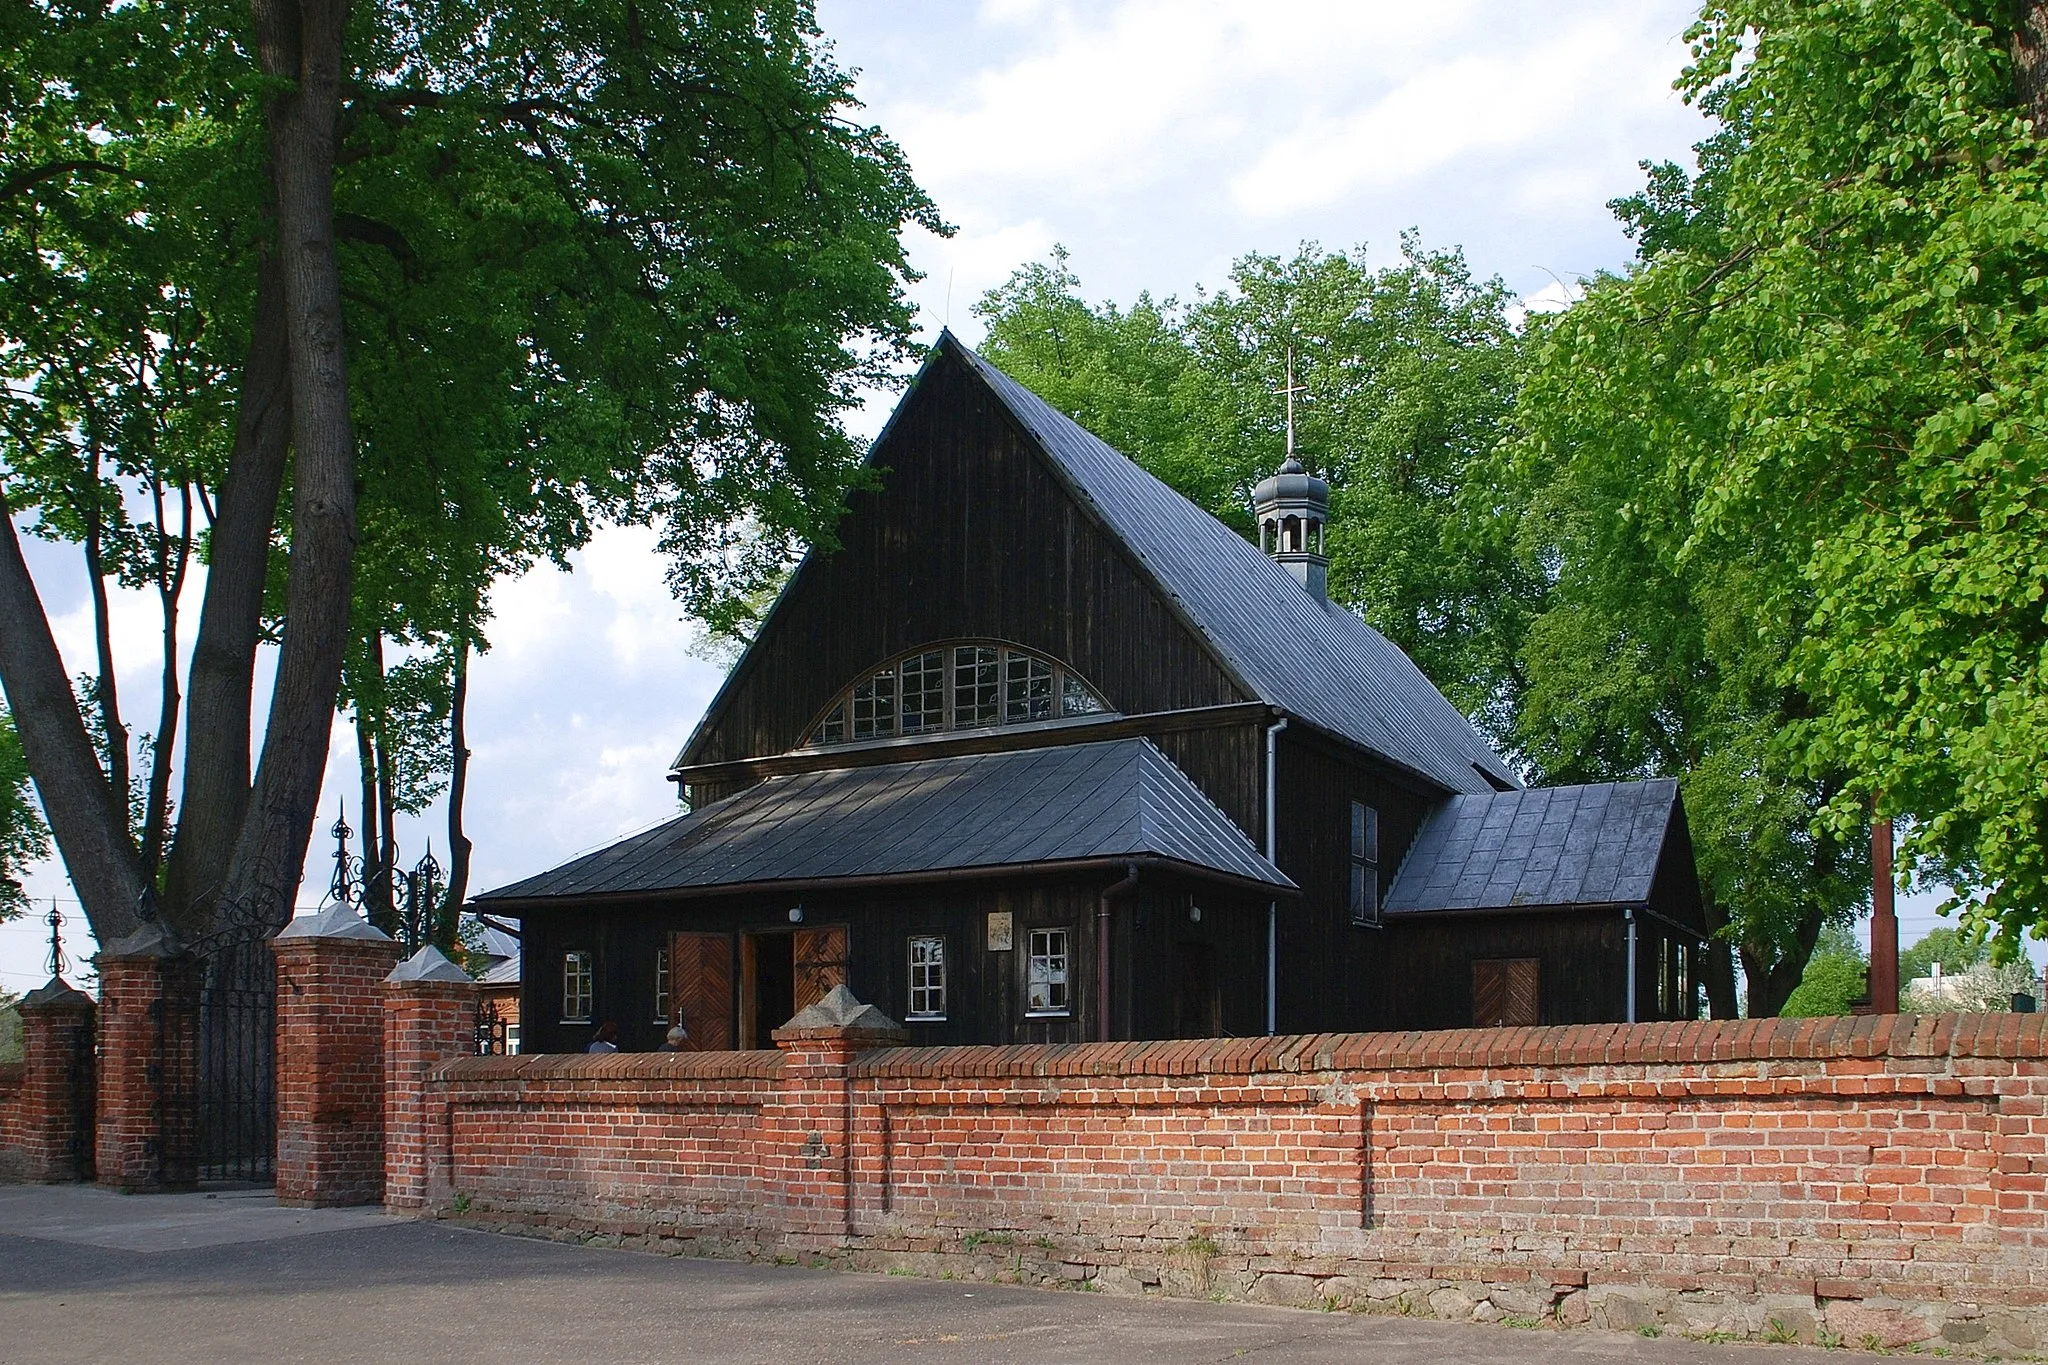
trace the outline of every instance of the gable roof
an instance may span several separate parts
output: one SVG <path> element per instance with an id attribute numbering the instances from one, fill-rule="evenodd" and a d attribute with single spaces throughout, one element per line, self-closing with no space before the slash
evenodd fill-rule
<path id="1" fill-rule="evenodd" d="M 1254 695 L 1322 729 L 1343 736 L 1456 792 L 1493 792 L 1482 772 L 1511 787 L 1520 785 L 1497 753 L 1399 648 L 1347 609 L 1318 598 L 1257 547 L 947 334 L 938 343 L 957 352 L 1043 449 L 1075 494 L 1098 514 Z"/>
<path id="2" fill-rule="evenodd" d="M 1386 913 L 1582 905 L 1640 905 L 1648 902 L 1665 839 L 1679 808 L 1677 780 L 1668 779 L 1527 789 L 1506 793 L 1454 796 L 1426 818 L 1385 900 Z"/>
<path id="3" fill-rule="evenodd" d="M 1147 739 L 1124 740 L 771 777 L 731 797 L 554 869 L 477 897 L 484 902 L 637 894 L 674 890 L 746 887 L 1130 858 L 1162 860 L 1263 888 L 1293 888 L 1238 827 Z"/>
<path id="4" fill-rule="evenodd" d="M 942 331 L 933 351 L 871 448 L 871 461 L 933 367 L 949 356 L 975 375 L 1041 450 L 1058 479 L 1125 548 L 1248 694 L 1387 759 L 1453 792 L 1488 792 L 1521 784 L 1494 749 L 1400 649 L 1350 611 L 1315 596 L 1267 554 L 965 346 L 949 331 Z M 747 665 L 743 654 L 671 767 L 685 768 Z"/>

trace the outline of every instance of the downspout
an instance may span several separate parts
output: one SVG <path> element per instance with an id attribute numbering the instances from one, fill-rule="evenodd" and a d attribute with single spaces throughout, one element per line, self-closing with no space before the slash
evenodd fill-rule
<path id="1" fill-rule="evenodd" d="M 1268 862 L 1277 868 L 1276 761 L 1277 737 L 1288 728 L 1289 720 L 1283 716 L 1265 730 L 1265 855 Z M 1266 1034 L 1271 1037 L 1277 1033 L 1277 947 L 1278 901 L 1269 900 L 1267 933 L 1266 994 Z"/>
<path id="2" fill-rule="evenodd" d="M 1096 983 L 1097 1041 L 1110 1041 L 1111 965 L 1111 900 L 1134 890 L 1139 880 L 1138 864 L 1127 862 L 1124 878 L 1104 889 L 1098 897 Z"/>
<path id="3" fill-rule="evenodd" d="M 1637 1022 L 1637 926 L 1634 907 L 1628 907 L 1623 910 L 1626 926 L 1626 997 L 1625 1022 L 1632 1024 Z"/>

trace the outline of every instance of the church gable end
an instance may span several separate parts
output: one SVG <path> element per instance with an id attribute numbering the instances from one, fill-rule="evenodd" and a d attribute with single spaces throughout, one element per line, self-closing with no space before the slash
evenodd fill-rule
<path id="1" fill-rule="evenodd" d="M 1189 630 L 1123 548 L 1052 473 L 1042 452 L 952 346 L 940 346 L 870 455 L 880 486 L 854 493 L 839 527 L 840 548 L 807 556 L 684 752 L 683 763 L 708 764 L 781 753 L 806 742 L 831 701 L 871 670 L 922 645 L 968 640 L 1010 644 L 1058 663 L 1120 713 L 1135 714 L 1250 700 L 1199 636 Z"/>

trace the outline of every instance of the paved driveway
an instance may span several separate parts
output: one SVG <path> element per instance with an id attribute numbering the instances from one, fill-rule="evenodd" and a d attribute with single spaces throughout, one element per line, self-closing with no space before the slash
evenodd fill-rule
<path id="1" fill-rule="evenodd" d="M 121 1197 L 83 1187 L 0 1188 L 0 1362 L 416 1362 L 475 1359 L 494 1365 L 607 1365 L 611 1362 L 866 1362 L 1113 1361 L 1116 1365 L 1231 1360 L 1291 1365 L 1313 1362 L 1492 1363 L 1667 1361 L 1798 1365 L 1807 1352 L 1791 1347 L 1721 1347 L 1600 1332 L 1560 1333 L 1030 1289 L 692 1260 L 502 1237 L 348 1211 L 278 1210 L 263 1193 Z"/>

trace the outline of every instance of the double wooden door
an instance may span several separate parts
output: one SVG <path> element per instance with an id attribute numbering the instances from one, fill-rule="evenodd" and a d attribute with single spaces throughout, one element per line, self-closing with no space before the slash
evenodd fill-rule
<path id="1" fill-rule="evenodd" d="M 800 1012 L 846 981 L 847 931 L 843 924 L 753 932 L 683 931 L 672 934 L 669 945 L 673 1011 L 688 1030 L 693 1050 L 723 1051 L 762 1046 L 768 1032 L 788 1021 L 781 1011 Z"/>

